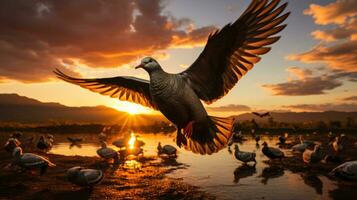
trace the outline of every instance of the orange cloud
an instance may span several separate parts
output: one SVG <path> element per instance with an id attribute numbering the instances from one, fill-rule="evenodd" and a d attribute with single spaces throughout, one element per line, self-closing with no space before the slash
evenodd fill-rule
<path id="1" fill-rule="evenodd" d="M 353 17 L 357 15 L 357 1 L 355 0 L 336 0 L 338 1 L 323 6 L 315 4 L 311 4 L 308 9 L 304 10 L 304 14 L 312 16 L 317 24 L 323 25 L 332 24 L 341 24 L 345 23 L 348 19 L 349 17 Z"/>
<path id="2" fill-rule="evenodd" d="M 344 42 L 330 46 L 322 44 L 314 47 L 314 48 L 307 52 L 300 54 L 289 55 L 287 58 L 291 60 L 297 60 L 303 62 L 310 63 L 319 62 L 324 63 L 331 67 L 331 68 L 336 69 L 353 72 L 357 71 L 357 40 L 355 41 L 350 41 Z"/>
<path id="3" fill-rule="evenodd" d="M 67 1 L 47 0 L 43 1 L 0 1 L 0 8 L 7 8 L 1 10 L 0 21 L 0 75 L 0 79 L 13 79 L 25 82 L 47 81 L 53 76 L 51 71 L 55 67 L 65 69 L 77 64 L 92 67 L 117 67 L 131 62 L 145 55 L 156 55 L 160 57 L 164 56 L 161 51 L 170 47 L 186 47 L 199 46 L 204 44 L 209 33 L 214 30 L 213 26 L 194 28 L 190 19 L 184 18 L 178 19 L 167 14 L 163 14 L 164 5 L 161 0 L 132 0 L 110 1 L 85 0 Z"/>
<path id="4" fill-rule="evenodd" d="M 288 70 L 287 71 L 292 75 L 297 76 L 299 79 L 303 79 L 308 76 L 312 75 L 312 71 L 308 69 L 303 69 L 296 67 L 290 67 L 286 69 Z"/>
<path id="5" fill-rule="evenodd" d="M 350 104 L 336 104 L 329 103 L 325 104 L 301 104 L 282 106 L 282 107 L 295 110 L 302 111 L 310 111 L 314 112 L 329 111 L 336 111 L 353 112 L 357 111 L 357 104 L 352 103 Z"/>
<path id="6" fill-rule="evenodd" d="M 270 91 L 273 95 L 294 96 L 299 96 L 314 95 L 325 94 L 327 91 L 332 90 L 343 85 L 342 79 L 353 82 L 357 82 L 357 72 L 349 73 L 351 72 L 335 71 L 328 71 L 327 73 L 314 75 L 312 71 L 307 69 L 301 69 L 296 67 L 292 67 L 287 70 L 292 74 L 298 77 L 298 79 L 289 80 L 285 82 L 273 84 L 266 84 L 261 86 Z"/>
<path id="7" fill-rule="evenodd" d="M 317 30 L 313 32 L 312 31 L 312 36 L 316 39 L 328 42 L 332 42 L 335 41 L 342 39 L 346 39 L 355 40 L 352 38 L 356 37 L 357 33 L 357 19 L 353 18 L 348 23 L 340 25 L 337 27 L 336 28 L 322 31 L 323 30 Z"/>

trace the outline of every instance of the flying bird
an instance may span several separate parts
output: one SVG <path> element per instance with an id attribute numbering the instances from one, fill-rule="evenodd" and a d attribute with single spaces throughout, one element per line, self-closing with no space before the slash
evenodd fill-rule
<path id="1" fill-rule="evenodd" d="M 233 118 L 221 118 L 208 115 L 201 101 L 210 104 L 226 95 L 245 74 L 260 60 L 260 56 L 270 51 L 270 45 L 279 40 L 280 36 L 274 36 L 287 26 L 281 23 L 288 17 L 289 12 L 282 14 L 288 3 L 278 6 L 280 0 L 253 0 L 243 14 L 233 23 L 228 24 L 221 29 L 210 34 L 202 52 L 193 64 L 181 73 L 173 74 L 165 72 L 157 61 L 150 57 L 145 57 L 137 67 L 145 70 L 150 75 L 150 80 L 146 80 L 127 76 L 120 76 L 108 78 L 76 78 L 66 75 L 57 69 L 53 72 L 61 79 L 98 93 L 122 100 L 139 104 L 159 111 L 177 127 L 176 143 L 180 147 L 182 146 L 195 153 L 210 154 L 220 151 L 226 145 L 232 133 Z"/>
<path id="2" fill-rule="evenodd" d="M 261 118 L 269 116 L 271 116 L 269 112 L 261 113 L 256 112 L 252 112 L 252 114 L 253 114 L 260 117 Z"/>

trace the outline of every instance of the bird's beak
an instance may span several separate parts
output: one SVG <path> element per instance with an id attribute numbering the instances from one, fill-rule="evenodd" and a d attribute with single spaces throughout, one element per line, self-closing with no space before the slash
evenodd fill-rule
<path id="1" fill-rule="evenodd" d="M 142 68 L 144 68 L 144 65 L 143 64 L 139 64 L 139 65 L 135 67 L 135 69 Z"/>

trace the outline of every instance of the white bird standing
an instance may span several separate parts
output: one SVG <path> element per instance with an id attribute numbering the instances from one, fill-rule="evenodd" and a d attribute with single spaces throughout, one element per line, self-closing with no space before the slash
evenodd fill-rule
<path id="1" fill-rule="evenodd" d="M 256 154 L 257 153 L 249 152 L 240 151 L 238 145 L 235 145 L 235 152 L 234 154 L 236 159 L 241 161 L 245 163 L 252 162 L 254 162 L 256 165 L 256 158 L 255 160 Z"/>
<path id="2" fill-rule="evenodd" d="M 40 169 L 40 174 L 43 175 L 46 171 L 48 167 L 52 167 L 56 166 L 56 165 L 46 158 L 43 157 L 36 154 L 30 153 L 23 153 L 21 147 L 16 147 L 13 152 L 14 159 L 15 159 L 13 163 L 14 164 L 26 169 Z"/>
<path id="3" fill-rule="evenodd" d="M 329 175 L 334 176 L 338 176 L 346 179 L 353 180 L 357 181 L 357 161 L 348 161 L 338 166 L 332 170 L 329 174 Z"/>
<path id="4" fill-rule="evenodd" d="M 75 166 L 77 167 L 73 167 L 67 170 L 67 178 L 70 182 L 79 186 L 87 187 L 91 187 L 97 184 L 102 180 L 104 176 L 102 171 L 100 170 L 83 168 L 79 166 Z"/>
<path id="5" fill-rule="evenodd" d="M 280 37 L 274 36 L 286 27 L 282 22 L 288 17 L 289 13 L 282 14 L 288 3 L 278 6 L 280 0 L 253 0 L 243 14 L 233 24 L 228 24 L 221 29 L 209 35 L 205 48 L 194 63 L 183 72 L 176 74 L 167 73 L 161 67 L 157 61 L 150 57 L 144 58 L 136 68 L 141 68 L 148 72 L 150 81 L 133 77 L 123 76 L 108 78 L 97 78 L 87 79 L 70 77 L 57 69 L 54 73 L 63 80 L 102 94 L 125 101 L 129 101 L 161 111 L 177 128 L 176 142 L 179 147 L 183 146 L 194 153 L 209 154 L 217 152 L 225 147 L 232 133 L 233 118 L 222 118 L 209 116 L 203 105 L 201 100 L 209 104 L 225 96 L 246 73 L 253 68 L 254 64 L 260 61 L 260 56 L 269 52 L 271 48 L 267 46 L 276 42 Z"/>

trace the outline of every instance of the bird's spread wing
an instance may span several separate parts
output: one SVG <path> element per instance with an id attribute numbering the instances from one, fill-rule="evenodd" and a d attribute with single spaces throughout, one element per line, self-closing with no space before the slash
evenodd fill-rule
<path id="1" fill-rule="evenodd" d="M 268 3 L 268 0 L 253 0 L 252 2 L 242 15 L 233 24 L 229 24 L 209 36 L 207 43 L 203 51 L 194 63 L 187 69 L 180 74 L 185 78 L 199 97 L 207 103 L 211 103 L 216 100 L 224 96 L 256 63 L 260 61 L 260 56 L 266 53 L 271 49 L 266 45 L 270 45 L 277 41 L 280 37 L 273 35 L 284 29 L 286 25 L 279 25 L 288 17 L 289 13 L 280 15 L 286 7 L 286 3 L 276 8 L 281 0 L 273 0 Z"/>
<path id="2" fill-rule="evenodd" d="M 113 98 L 118 98 L 119 100 L 128 101 L 142 105 L 150 108 L 157 109 L 156 105 L 152 101 L 149 88 L 149 81 L 133 77 L 123 76 L 114 77 L 110 78 L 97 78 L 89 79 L 75 78 L 67 75 L 61 72 L 61 71 L 57 69 L 53 72 L 57 75 L 57 77 L 63 80 L 71 83 L 76 84 L 82 87 L 101 94 L 109 96 Z"/>

